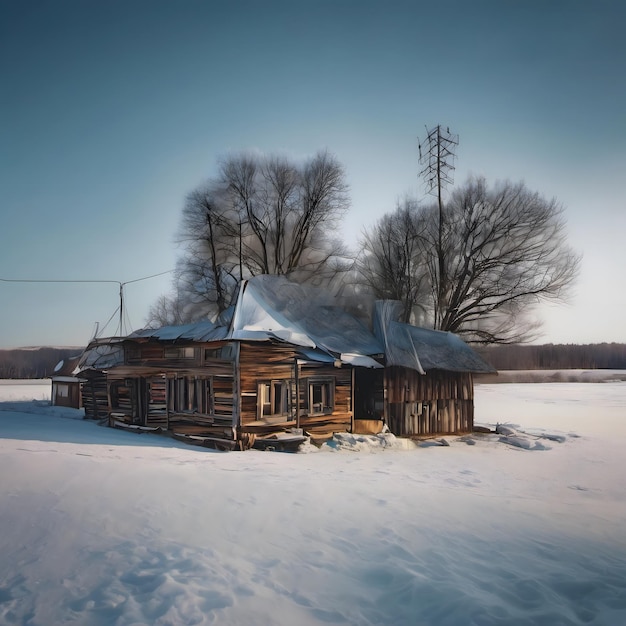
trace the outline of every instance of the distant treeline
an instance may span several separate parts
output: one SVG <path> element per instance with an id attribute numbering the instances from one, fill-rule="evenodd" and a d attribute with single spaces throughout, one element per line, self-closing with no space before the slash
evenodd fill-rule
<path id="1" fill-rule="evenodd" d="M 610 343 L 584 345 L 568 344 L 525 345 L 506 345 L 481 348 L 477 350 L 498 370 L 567 369 L 619 369 L 626 370 L 626 344 Z M 82 348 L 61 348 L 45 347 L 34 349 L 20 349 L 0 350 L 0 379 L 26 379 L 45 378 L 52 375 L 58 362 L 78 355 L 82 352 Z"/>
<path id="2" fill-rule="evenodd" d="M 479 349 L 479 351 L 496 369 L 503 370 L 562 369 L 626 369 L 626 344 L 617 343 L 585 344 L 584 345 L 570 344 L 522 345 L 509 345 L 493 346 Z"/>
<path id="3" fill-rule="evenodd" d="M 0 379 L 37 379 L 49 377 L 53 374 L 55 366 L 62 360 L 78 355 L 82 352 L 82 348 L 65 348 L 43 347 L 32 349 L 14 349 L 0 350 Z"/>

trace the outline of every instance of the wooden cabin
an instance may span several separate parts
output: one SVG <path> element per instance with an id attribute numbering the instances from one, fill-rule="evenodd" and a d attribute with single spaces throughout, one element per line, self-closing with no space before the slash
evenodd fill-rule
<path id="1" fill-rule="evenodd" d="M 144 429 L 163 429 L 186 441 L 231 449 L 271 445 L 308 436 L 320 441 L 338 431 L 379 433 L 385 425 L 398 436 L 426 436 L 471 432 L 473 425 L 473 373 L 494 370 L 455 335 L 417 328 L 390 320 L 395 307 L 383 302 L 376 309 L 371 327 L 336 304 L 327 294 L 320 296 L 277 276 L 260 276 L 243 283 L 227 324 L 204 323 L 140 330 L 115 343 L 119 359 L 101 370 L 106 378 L 108 418 L 111 426 Z"/>

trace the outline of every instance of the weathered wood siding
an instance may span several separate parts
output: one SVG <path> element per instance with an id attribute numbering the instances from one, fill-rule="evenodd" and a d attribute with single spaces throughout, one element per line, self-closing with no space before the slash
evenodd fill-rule
<path id="1" fill-rule="evenodd" d="M 334 379 L 334 405 L 332 413 L 320 415 L 308 415 L 303 408 L 304 415 L 301 419 L 301 427 L 307 432 L 314 435 L 335 432 L 350 432 L 352 428 L 352 368 L 336 368 L 331 365 L 318 368 L 302 366 L 300 374 L 302 383 L 310 379 L 319 379 L 330 378 Z M 308 389 L 305 384 L 301 384 L 301 403 L 306 404 Z"/>
<path id="2" fill-rule="evenodd" d="M 239 355 L 239 378 L 241 402 L 240 409 L 240 432 L 262 435 L 289 427 L 295 427 L 295 421 L 290 412 L 280 416 L 259 420 L 259 408 L 258 387 L 260 382 L 285 381 L 291 386 L 294 380 L 294 364 L 295 354 L 292 348 L 284 345 L 274 345 L 250 342 L 241 344 Z"/>
<path id="3" fill-rule="evenodd" d="M 110 369 L 107 375 L 108 389 L 108 412 L 112 418 L 126 423 L 166 429 L 175 433 L 197 435 L 222 439 L 233 439 L 235 435 L 233 428 L 234 391 L 234 361 L 206 356 L 207 352 L 221 347 L 221 344 L 166 345 L 146 343 L 133 345 L 126 353 L 126 364 Z M 167 357 L 167 348 L 193 348 L 193 355 L 189 357 Z"/>
<path id="4" fill-rule="evenodd" d="M 385 375 L 386 395 L 386 420 L 391 431 L 398 436 L 412 436 L 463 433 L 471 432 L 473 428 L 474 407 L 473 396 L 473 382 L 471 374 L 439 371 L 435 370 L 423 375 L 413 370 L 399 367 L 387 368 Z"/>
<path id="5" fill-rule="evenodd" d="M 298 426 L 306 432 L 315 434 L 336 431 L 350 431 L 352 416 L 351 398 L 352 394 L 352 376 L 350 368 L 336 368 L 332 364 L 298 365 L 298 393 L 296 397 L 296 354 L 292 347 L 279 344 L 255 343 L 241 343 L 239 359 L 241 398 L 241 432 L 262 435 Z M 259 419 L 259 384 L 272 381 L 287 381 L 289 401 L 286 413 L 281 416 Z M 333 410 L 313 414 L 309 406 L 309 382 L 314 380 L 332 381 L 333 399 Z"/>
<path id="6" fill-rule="evenodd" d="M 109 406 L 107 390 L 107 380 L 105 375 L 100 372 L 89 371 L 80 375 L 87 379 L 87 380 L 81 384 L 82 403 L 85 411 L 85 418 L 88 419 L 100 420 L 108 417 L 110 408 Z"/>
<path id="7" fill-rule="evenodd" d="M 356 416 L 371 419 L 379 413 L 393 433 L 399 436 L 422 436 L 471 432 L 473 428 L 473 383 L 471 374 L 431 371 L 426 375 L 401 367 L 388 367 L 383 374 L 356 372 L 350 367 L 335 367 L 333 363 L 315 363 L 297 364 L 298 354 L 293 346 L 280 343 L 254 342 L 175 345 L 147 342 L 128 346 L 125 365 L 112 368 L 107 372 L 106 405 L 108 416 L 129 424 L 167 429 L 175 433 L 227 440 L 239 440 L 245 448 L 257 437 L 298 427 L 307 433 L 317 437 L 335 432 L 350 431 L 354 428 L 355 383 L 360 395 Z M 86 409 L 95 416 L 102 410 L 102 390 L 95 380 L 82 386 Z"/>
<path id="8" fill-rule="evenodd" d="M 52 385 L 51 399 L 52 405 L 73 408 L 77 409 L 82 407 L 81 389 L 81 385 L 80 381 L 55 381 L 53 378 Z"/>

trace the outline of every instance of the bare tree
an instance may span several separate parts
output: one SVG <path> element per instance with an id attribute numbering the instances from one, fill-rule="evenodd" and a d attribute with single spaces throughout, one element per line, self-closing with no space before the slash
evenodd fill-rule
<path id="1" fill-rule="evenodd" d="M 153 328 L 157 328 L 168 325 L 177 325 L 186 323 L 185 315 L 181 307 L 182 302 L 175 296 L 162 295 L 158 299 L 150 308 L 146 322 L 147 326 Z"/>
<path id="2" fill-rule="evenodd" d="M 174 275 L 172 291 L 168 294 L 160 296 L 156 302 L 150 307 L 146 323 L 148 327 L 157 328 L 162 326 L 187 324 L 213 315 L 216 310 L 216 291 L 210 264 L 194 262 L 193 258 L 186 256 L 179 259 Z"/>
<path id="3" fill-rule="evenodd" d="M 361 253 L 357 259 L 357 270 L 370 291 L 376 298 L 396 300 L 402 302 L 402 322 L 424 322 L 425 301 L 428 294 L 428 273 L 425 259 L 422 254 L 423 246 L 422 238 L 424 234 L 426 225 L 416 202 L 406 198 L 402 205 L 398 205 L 395 211 L 382 217 L 370 232 L 365 232 L 360 244 Z"/>
<path id="4" fill-rule="evenodd" d="M 533 306 L 542 301 L 564 299 L 579 270 L 580 258 L 567 244 L 563 208 L 555 199 L 549 200 L 530 190 L 522 183 L 502 182 L 490 190 L 483 178 L 469 180 L 463 187 L 454 192 L 447 206 L 446 215 L 448 227 L 443 243 L 448 279 L 448 288 L 438 296 L 442 299 L 434 304 L 443 314 L 439 329 L 464 334 L 474 342 L 489 343 L 517 342 L 531 339 L 536 328 L 522 322 Z M 431 248 L 435 243 L 431 233 Z"/>
<path id="5" fill-rule="evenodd" d="M 327 285 L 353 265 L 344 244 L 333 235 L 350 203 L 343 166 L 328 152 L 320 152 L 301 166 L 279 157 L 264 158 L 245 154 L 226 158 L 221 162 L 217 178 L 189 193 L 184 207 L 179 240 L 184 246 L 177 283 L 185 311 L 203 317 L 207 311 L 216 316 L 232 303 L 240 279 L 260 274 L 290 275 L 296 281 Z"/>
<path id="6" fill-rule="evenodd" d="M 209 310 L 214 309 L 219 313 L 227 308 L 230 304 L 237 281 L 237 272 L 242 273 L 241 262 L 241 228 L 240 213 L 228 204 L 221 201 L 219 194 L 209 186 L 201 186 L 188 195 L 184 208 L 179 241 L 185 244 L 185 254 L 179 262 L 177 274 L 175 278 L 179 293 L 190 311 L 202 314 L 202 303 L 208 305 Z"/>
<path id="7" fill-rule="evenodd" d="M 534 339 L 538 326 L 530 317 L 534 305 L 546 300 L 563 300 L 578 273 L 581 258 L 567 245 L 563 209 L 556 200 L 548 200 L 519 183 L 504 182 L 489 190 L 484 178 L 472 179 L 453 193 L 445 206 L 440 203 L 422 207 L 409 203 L 382 218 L 363 239 L 363 252 L 358 262 L 361 283 L 378 297 L 400 300 L 403 304 L 404 318 L 427 322 L 435 328 L 460 334 L 473 343 L 513 343 Z M 445 228 L 441 229 L 442 217 Z"/>
<path id="8" fill-rule="evenodd" d="M 335 231 L 349 204 L 343 168 L 329 153 L 322 152 L 299 168 L 284 159 L 276 158 L 261 160 L 246 156 L 232 157 L 222 162 L 221 175 L 215 190 L 225 201 L 224 205 L 234 211 L 242 228 L 242 263 L 250 274 L 298 274 L 300 280 L 306 280 L 315 275 L 327 275 L 329 268 L 336 269 L 336 262 L 346 253 L 342 245 L 329 234 Z"/>

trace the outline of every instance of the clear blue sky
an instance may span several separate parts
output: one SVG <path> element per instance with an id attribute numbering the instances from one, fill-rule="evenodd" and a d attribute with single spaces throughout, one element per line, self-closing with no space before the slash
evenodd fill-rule
<path id="1" fill-rule="evenodd" d="M 460 134 L 455 181 L 460 184 L 470 174 L 526 182 L 529 187 L 565 204 L 570 243 L 584 255 L 581 275 L 570 304 L 537 311 L 545 321 L 543 341 L 566 342 L 626 341 L 626 284 L 623 240 L 626 232 L 626 4 L 622 1 L 543 0 L 422 2 L 418 0 L 162 1 L 0 1 L 1 132 L 0 196 L 1 200 L 0 278 L 129 281 L 173 269 L 178 253 L 174 239 L 185 194 L 214 173 L 218 157 L 250 148 L 300 159 L 327 148 L 345 165 L 353 204 L 345 225 L 345 237 L 349 243 L 406 194 L 424 195 L 418 173 L 417 137 L 439 122 Z M 85 345 L 97 321 L 104 325 L 118 306 L 117 284 L 24 284 L 0 282 L 0 347 L 36 345 Z M 143 327 L 149 306 L 171 287 L 168 275 L 125 286 L 127 309 L 132 328 Z"/>

